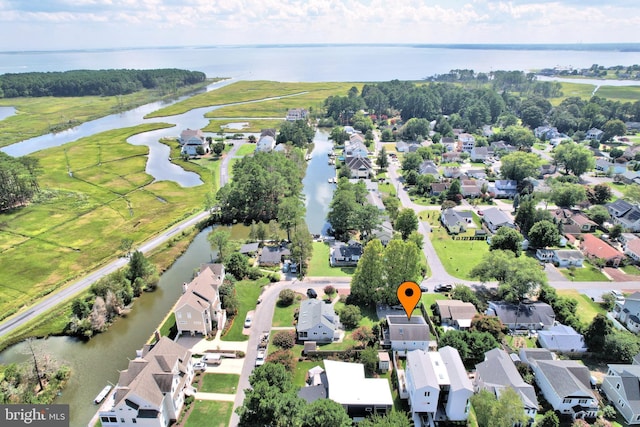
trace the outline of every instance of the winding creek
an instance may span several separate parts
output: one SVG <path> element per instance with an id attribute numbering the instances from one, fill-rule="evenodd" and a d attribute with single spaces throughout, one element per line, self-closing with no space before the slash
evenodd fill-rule
<path id="1" fill-rule="evenodd" d="M 65 403 L 70 405 L 70 426 L 86 425 L 97 409 L 91 401 L 106 384 L 117 382 L 119 370 L 126 369 L 129 359 L 135 357 L 135 351 L 141 348 L 179 297 L 182 283 L 191 280 L 194 271 L 201 263 L 210 262 L 213 254 L 206 238 L 212 228 L 208 228 L 199 233 L 186 252 L 161 277 L 158 289 L 137 299 L 130 314 L 117 320 L 108 331 L 95 337 L 87 342 L 68 337 L 52 337 L 37 342 L 41 350 L 50 354 L 57 360 L 70 366 L 72 370 L 72 376 L 66 388 L 54 403 Z M 202 128 L 208 123 L 203 114 L 217 107 L 199 108 L 180 115 L 154 119 L 143 119 L 145 115 L 167 103 L 152 103 L 127 112 L 98 119 L 61 133 L 46 135 L 6 147 L 3 151 L 14 156 L 24 155 L 47 148 L 61 145 L 98 132 L 155 121 L 169 122 L 177 126 L 170 131 L 177 133 L 184 128 Z M 328 165 L 327 153 L 332 149 L 326 130 L 317 130 L 314 140 L 314 150 L 303 181 L 306 210 L 306 221 L 311 233 L 318 234 L 328 229 L 325 219 L 334 188 L 327 180 L 335 174 L 333 166 Z M 158 180 L 173 180 L 184 186 L 193 186 L 201 183 L 197 174 L 185 171 L 168 160 L 169 148 L 157 142 L 159 138 L 167 135 L 167 128 L 135 135 L 127 140 L 133 145 L 146 145 L 151 147 L 146 171 Z M 23 342 L 0 353 L 0 363 L 24 362 L 28 359 Z M 247 232 L 240 227 L 232 232 L 232 236 Z M 222 85 L 218 83 L 208 87 L 208 91 Z"/>

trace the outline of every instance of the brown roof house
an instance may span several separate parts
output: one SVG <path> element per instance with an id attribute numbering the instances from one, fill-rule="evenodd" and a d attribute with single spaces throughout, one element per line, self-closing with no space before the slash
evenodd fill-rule
<path id="1" fill-rule="evenodd" d="M 222 309 L 218 289 L 222 283 L 225 275 L 224 265 L 220 264 L 204 264 L 195 278 L 188 284 L 183 284 L 183 293 L 174 308 L 174 312 L 178 334 L 188 333 L 192 335 L 201 334 L 205 336 L 211 334 L 215 328 L 222 329 L 226 321 L 226 311 Z"/>
<path id="2" fill-rule="evenodd" d="M 454 327 L 457 329 L 467 329 L 471 326 L 471 322 L 474 316 L 478 314 L 478 313 L 474 305 L 470 303 L 457 300 L 438 300 L 436 302 L 437 310 L 441 320 L 441 324 L 444 325 Z"/>
<path id="3" fill-rule="evenodd" d="M 191 351 L 165 337 L 163 337 L 154 345 L 147 345 L 139 351 L 136 358 L 130 361 L 127 369 L 120 372 L 120 377 L 114 391 L 103 404 L 98 413 L 102 426 L 135 426 L 139 425 L 165 427 L 176 421 L 183 407 L 185 396 L 196 392 L 191 386 L 194 373 L 191 361 Z"/>

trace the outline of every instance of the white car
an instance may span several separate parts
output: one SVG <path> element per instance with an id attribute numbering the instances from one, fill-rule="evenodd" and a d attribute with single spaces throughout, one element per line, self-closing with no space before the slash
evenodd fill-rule
<path id="1" fill-rule="evenodd" d="M 244 326 L 244 328 L 248 328 L 251 327 L 252 321 L 251 317 L 247 316 L 245 319 Z"/>
<path id="2" fill-rule="evenodd" d="M 259 350 L 261 351 L 258 351 L 256 359 L 255 366 L 260 366 L 264 364 L 265 362 L 265 351 L 263 350 Z"/>
<path id="3" fill-rule="evenodd" d="M 194 371 L 205 371 L 207 366 L 206 363 L 202 362 L 197 362 L 193 364 L 193 367 Z"/>

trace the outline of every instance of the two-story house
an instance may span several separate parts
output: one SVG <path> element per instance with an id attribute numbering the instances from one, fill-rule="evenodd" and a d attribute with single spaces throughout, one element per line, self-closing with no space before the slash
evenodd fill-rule
<path id="1" fill-rule="evenodd" d="M 299 312 L 298 319 L 296 326 L 297 338 L 301 341 L 331 342 L 339 337 L 339 319 L 334 310 L 332 305 L 324 303 L 324 301 L 317 299 L 310 299 L 302 301 Z"/>
<path id="2" fill-rule="evenodd" d="M 102 405 L 98 414 L 102 426 L 109 427 L 135 427 L 139 426 L 158 427 L 166 427 L 177 420 L 184 404 L 185 394 L 196 392 L 191 386 L 194 374 L 191 362 L 191 351 L 176 343 L 166 337 L 162 337 L 155 345 L 147 345 L 140 351 L 135 359 L 129 361 L 128 368 L 120 372 L 120 376 L 114 391 Z"/>
<path id="3" fill-rule="evenodd" d="M 289 109 L 286 116 L 286 120 L 288 121 L 292 121 L 303 120 L 307 118 L 308 114 L 308 110 L 307 110 L 303 108 L 296 108 L 292 109 Z"/>
<path id="4" fill-rule="evenodd" d="M 490 301 L 486 314 L 498 316 L 503 324 L 513 331 L 522 330 L 535 330 L 548 329 L 554 324 L 555 318 L 555 314 L 551 306 L 542 302 L 534 302 L 515 304 L 503 301 Z"/>
<path id="5" fill-rule="evenodd" d="M 198 155 L 199 146 L 202 154 L 209 152 L 209 143 L 205 138 L 201 130 L 185 129 L 187 130 L 182 131 L 179 140 L 181 147 L 181 154 L 185 154 L 190 156 L 194 156 Z"/>
<path id="6" fill-rule="evenodd" d="M 193 280 L 188 284 L 183 284 L 183 293 L 174 307 L 174 312 L 178 334 L 188 333 L 192 335 L 196 334 L 209 335 L 215 328 L 222 329 L 226 322 L 226 311 L 222 309 L 218 288 L 222 284 L 225 274 L 224 266 L 220 264 L 204 264 Z"/>
<path id="7" fill-rule="evenodd" d="M 468 133 L 462 133 L 458 135 L 458 139 L 462 144 L 462 151 L 465 152 L 470 153 L 471 151 L 475 146 L 475 140 L 474 136 Z"/>
<path id="8" fill-rule="evenodd" d="M 406 315 L 387 315 L 387 329 L 384 333 L 385 337 L 385 346 L 390 346 L 391 350 L 403 352 L 419 349 L 424 350 L 428 350 L 430 346 L 430 336 L 429 327 L 424 318 L 420 315 L 412 315 L 409 320 Z M 433 346 L 437 345 L 434 341 Z"/>
<path id="9" fill-rule="evenodd" d="M 631 332 L 638 333 L 640 332 L 640 292 L 635 292 L 621 301 L 617 301 L 613 311 L 613 315 L 618 321 L 626 326 Z"/>
<path id="10" fill-rule="evenodd" d="M 628 425 L 640 425 L 640 365 L 634 364 L 629 365 L 619 364 L 609 364 L 607 374 L 604 378 L 601 387 L 602 391 L 625 419 Z"/>
<path id="11" fill-rule="evenodd" d="M 429 352 L 421 350 L 410 351 L 407 355 L 405 375 L 409 402 L 411 409 L 411 416 L 416 426 L 429 425 L 442 421 L 462 422 L 468 418 L 470 406 L 469 400 L 473 393 L 473 387 L 457 350 L 447 345 L 437 351 Z"/>

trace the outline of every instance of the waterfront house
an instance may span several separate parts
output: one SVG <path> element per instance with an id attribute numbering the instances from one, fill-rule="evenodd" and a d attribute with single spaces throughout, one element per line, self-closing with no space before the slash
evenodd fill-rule
<path id="1" fill-rule="evenodd" d="M 270 152 L 275 149 L 276 143 L 275 138 L 269 135 L 263 135 L 265 136 L 261 136 L 256 145 L 255 153 L 256 152 Z"/>
<path id="2" fill-rule="evenodd" d="M 363 248 L 361 244 L 352 240 L 346 244 L 338 241 L 334 243 L 334 244 L 330 250 L 330 266 L 356 266 L 363 252 Z"/>
<path id="3" fill-rule="evenodd" d="M 182 131 L 179 140 L 181 147 L 181 154 L 190 156 L 194 156 L 198 155 L 198 146 L 202 150 L 201 153 L 204 154 L 209 152 L 209 144 L 203 134 L 201 130 L 185 129 L 187 130 Z"/>
<path id="4" fill-rule="evenodd" d="M 299 341 L 332 342 L 339 337 L 339 320 L 331 304 L 327 304 L 322 300 L 313 298 L 302 301 L 300 307 L 296 329 L 297 337 Z"/>
<path id="5" fill-rule="evenodd" d="M 290 256 L 291 253 L 289 249 L 283 246 L 264 246 L 261 251 L 258 261 L 260 266 L 268 266 L 266 267 L 279 266 L 284 260 L 284 258 Z"/>
<path id="6" fill-rule="evenodd" d="M 289 121 L 305 120 L 306 119 L 308 115 L 308 111 L 306 109 L 302 108 L 295 108 L 293 109 L 289 109 L 286 116 L 286 120 Z"/>
<path id="7" fill-rule="evenodd" d="M 351 177 L 356 178 L 369 178 L 372 174 L 373 169 L 373 165 L 371 161 L 367 156 L 363 157 L 358 156 L 354 157 L 346 157 L 345 163 L 348 168 L 350 172 Z"/>

